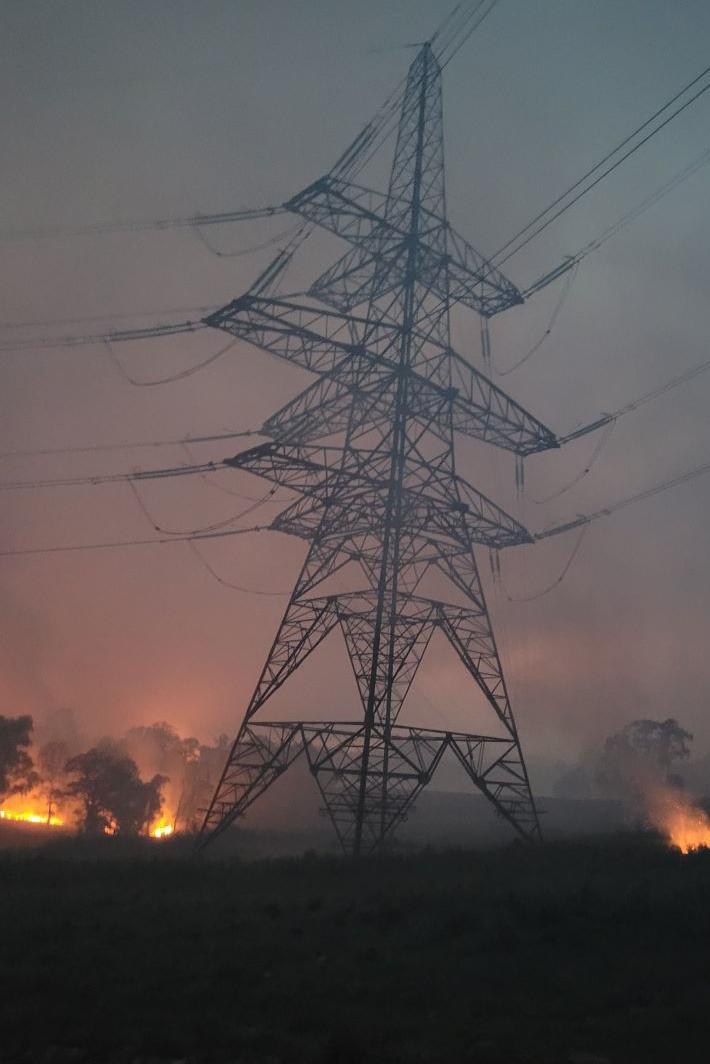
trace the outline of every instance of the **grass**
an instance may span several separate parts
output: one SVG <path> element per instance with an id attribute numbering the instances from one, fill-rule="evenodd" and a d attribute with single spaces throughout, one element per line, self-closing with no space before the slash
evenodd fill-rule
<path id="1" fill-rule="evenodd" d="M 682 856 L 644 838 L 630 836 L 594 842 L 384 857 L 356 864 L 329 856 L 255 861 L 188 859 L 179 843 L 133 848 L 108 840 L 98 850 L 67 840 L 33 851 L 4 852 L 0 860 L 0 1060 L 49 1064 L 151 1061 L 354 1064 L 361 1061 L 492 1064 L 701 1062 L 710 1058 L 706 1029 L 710 982 L 710 853 Z"/>

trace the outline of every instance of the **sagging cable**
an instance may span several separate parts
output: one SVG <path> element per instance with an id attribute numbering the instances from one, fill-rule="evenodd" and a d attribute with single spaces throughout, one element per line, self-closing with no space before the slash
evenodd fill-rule
<path id="1" fill-rule="evenodd" d="M 560 585 L 568 573 L 578 554 L 587 531 L 587 527 L 583 527 L 581 530 L 570 555 L 561 572 L 552 583 L 540 590 L 529 595 L 523 596 L 511 596 L 507 590 L 505 591 L 506 599 L 512 603 L 525 603 L 537 600 L 547 595 Z"/>
<path id="2" fill-rule="evenodd" d="M 300 226 L 292 226 L 264 241 L 248 247 L 229 252 L 221 250 L 213 246 L 199 224 L 195 224 L 192 228 L 192 232 L 209 253 L 220 258 L 234 259 L 247 256 L 275 246 L 283 240 L 292 236 Z"/>
<path id="3" fill-rule="evenodd" d="M 493 368 L 498 375 L 502 377 L 509 375 L 527 363 L 540 349 L 550 336 L 570 293 L 576 277 L 579 263 L 575 263 L 569 272 L 558 273 L 556 279 L 560 276 L 565 276 L 565 281 L 546 328 L 543 334 L 522 358 L 505 368 L 501 368 L 493 362 Z"/>
<path id="4" fill-rule="evenodd" d="M 561 488 L 546 496 L 540 497 L 531 496 L 532 502 L 539 505 L 545 504 L 562 496 L 571 490 L 589 474 L 602 453 L 612 434 L 616 421 L 613 419 L 605 423 L 606 430 L 599 439 L 585 467 L 569 482 Z"/>
<path id="5" fill-rule="evenodd" d="M 136 387 L 149 387 L 165 385 L 186 379 L 206 368 L 220 359 L 235 345 L 236 340 L 232 339 L 224 346 L 204 360 L 184 370 L 166 377 L 149 380 L 140 380 L 130 375 L 114 351 L 110 340 L 106 338 L 103 342 L 110 359 L 121 375 L 127 382 Z"/>
<path id="6" fill-rule="evenodd" d="M 241 585 L 228 580 L 221 576 L 204 556 L 197 546 L 194 540 L 189 540 L 188 546 L 201 565 L 217 583 L 226 588 L 242 593 L 266 597 L 289 597 L 292 591 L 262 590 Z"/>
<path id="7" fill-rule="evenodd" d="M 277 489 L 273 487 L 261 498 L 240 512 L 220 521 L 199 528 L 175 530 L 167 528 L 159 524 L 145 502 L 134 481 L 129 480 L 128 485 L 141 511 L 153 529 L 163 535 L 176 536 L 197 535 L 217 531 L 229 527 L 252 513 L 271 499 Z"/>

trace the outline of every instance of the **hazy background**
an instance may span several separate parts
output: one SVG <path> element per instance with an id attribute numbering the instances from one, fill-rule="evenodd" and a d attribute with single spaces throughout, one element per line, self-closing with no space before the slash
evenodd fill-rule
<path id="1" fill-rule="evenodd" d="M 0 229 L 183 215 L 281 201 L 326 171 L 405 72 L 413 52 L 400 47 L 429 37 L 452 1 L 233 0 L 40 3 L 24 0 L 0 11 L 0 88 L 5 119 Z M 449 204 L 452 223 L 489 254 L 707 64 L 710 9 L 703 0 L 504 0 L 446 70 L 444 85 Z M 286 600 L 240 594 L 216 584 L 184 544 L 107 551 L 0 559 L 0 712 L 42 715 L 60 705 L 73 705 L 89 737 L 162 718 L 204 739 L 236 730 Z M 710 746 L 707 706 L 710 579 L 707 562 L 708 477 L 593 525 L 566 580 L 546 598 L 516 605 L 491 589 L 490 606 L 536 788 L 546 790 L 561 762 L 637 716 L 676 717 L 695 734 L 698 755 Z M 554 429 L 564 433 L 707 357 L 708 172 L 704 170 L 585 261 L 553 334 L 536 357 L 500 384 Z M 205 372 L 162 388 L 133 388 L 99 347 L 5 355 L 0 364 L 1 450 L 137 441 L 252 427 L 307 383 L 307 375 L 243 344 Z M 187 316 L 154 311 L 219 305 L 241 293 L 268 260 L 269 251 L 241 258 L 217 258 L 189 231 L 56 239 L 0 245 L 3 339 L 135 324 L 118 315 L 146 311 L 146 322 Z M 622 420 L 592 473 L 575 489 L 547 506 L 515 501 L 510 458 L 463 443 L 459 470 L 534 529 L 597 507 L 710 457 L 709 376 Z M 705 97 L 506 266 L 522 287 L 593 237 L 706 147 L 710 101 Z M 151 530 L 126 485 L 3 494 L 2 549 L 150 536 Z M 204 552 L 224 578 L 262 589 L 289 589 L 305 548 L 286 537 L 264 534 L 207 545 Z M 336 633 L 282 695 L 280 716 L 350 715 L 357 702 L 345 655 Z M 462 673 L 443 647 L 434 647 L 412 691 L 407 720 L 474 728 L 479 724 Z M 146 484 L 144 498 L 161 525 L 189 529 L 226 518 L 248 504 L 203 481 Z M 1 461 L 0 480 L 80 474 L 184 462 L 187 455 L 177 449 Z M 222 337 L 210 334 L 120 347 L 129 372 L 146 380 L 184 368 L 220 347 Z M 565 537 L 503 555 L 504 584 L 512 596 L 529 595 L 558 575 L 575 541 Z M 505 367 L 520 357 L 543 332 L 559 292 L 553 288 L 492 324 L 494 357 Z M 548 495 L 583 469 L 596 441 L 591 437 L 526 463 L 530 496 Z M 279 232 L 284 219 L 208 231 L 214 246 L 229 253 Z M 478 322 L 473 316 L 457 321 L 456 346 L 478 364 Z M 232 474 L 217 485 L 255 495 L 266 490 L 246 474 Z M 42 324 L 86 315 L 104 316 L 98 325 Z M 230 450 L 201 447 L 197 455 L 219 458 Z"/>

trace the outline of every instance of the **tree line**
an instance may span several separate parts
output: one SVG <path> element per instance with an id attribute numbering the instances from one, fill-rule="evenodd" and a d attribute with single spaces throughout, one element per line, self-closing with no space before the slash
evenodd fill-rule
<path id="1" fill-rule="evenodd" d="M 33 744 L 33 718 L 27 715 L 14 717 L 0 715 L 0 804 L 12 795 L 30 795 L 41 803 L 49 823 L 59 809 L 69 806 L 74 810 L 78 828 L 90 834 L 113 833 L 124 835 L 137 835 L 148 830 L 167 806 L 172 828 L 195 830 L 199 823 L 200 812 L 226 759 L 228 739 L 222 735 L 213 745 L 203 744 L 193 737 L 183 739 L 171 724 L 164 722 L 129 729 L 121 739 L 105 738 L 87 749 L 78 752 L 72 749 L 72 738 L 51 738 L 40 744 Z"/>

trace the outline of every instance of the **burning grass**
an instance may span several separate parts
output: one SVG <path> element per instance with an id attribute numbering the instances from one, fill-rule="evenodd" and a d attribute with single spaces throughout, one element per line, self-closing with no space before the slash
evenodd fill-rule
<path id="1" fill-rule="evenodd" d="M 53 815 L 41 814 L 25 810 L 19 812 L 6 809 L 0 809 L 0 819 L 9 822 L 26 823 L 36 825 L 44 825 L 48 827 L 62 827 L 65 823 L 60 817 Z"/>
<path id="2" fill-rule="evenodd" d="M 18 796 L 6 802 L 0 810 L 0 821 L 15 825 L 20 829 L 24 826 L 32 827 L 63 828 L 67 831 L 77 831 L 76 824 L 77 817 L 75 810 L 69 813 L 62 809 L 61 814 L 41 807 L 40 802 L 33 802 L 31 797 Z M 146 837 L 157 840 L 169 838 L 175 833 L 174 818 L 163 813 L 141 833 Z M 118 825 L 113 820 L 104 827 L 104 835 L 113 836 L 118 833 Z"/>
<path id="3" fill-rule="evenodd" d="M 683 792 L 666 787 L 657 789 L 647 796 L 648 818 L 650 822 L 672 846 L 687 854 L 697 850 L 710 848 L 710 818 L 705 811 L 694 803 Z"/>
<path id="4" fill-rule="evenodd" d="M 53 806 L 50 810 L 47 802 L 40 798 L 35 799 L 32 795 L 28 796 L 17 795 L 5 800 L 0 810 L 0 820 L 10 823 L 22 824 L 41 825 L 49 827 L 64 827 L 66 823 L 65 817 L 57 813 Z"/>

